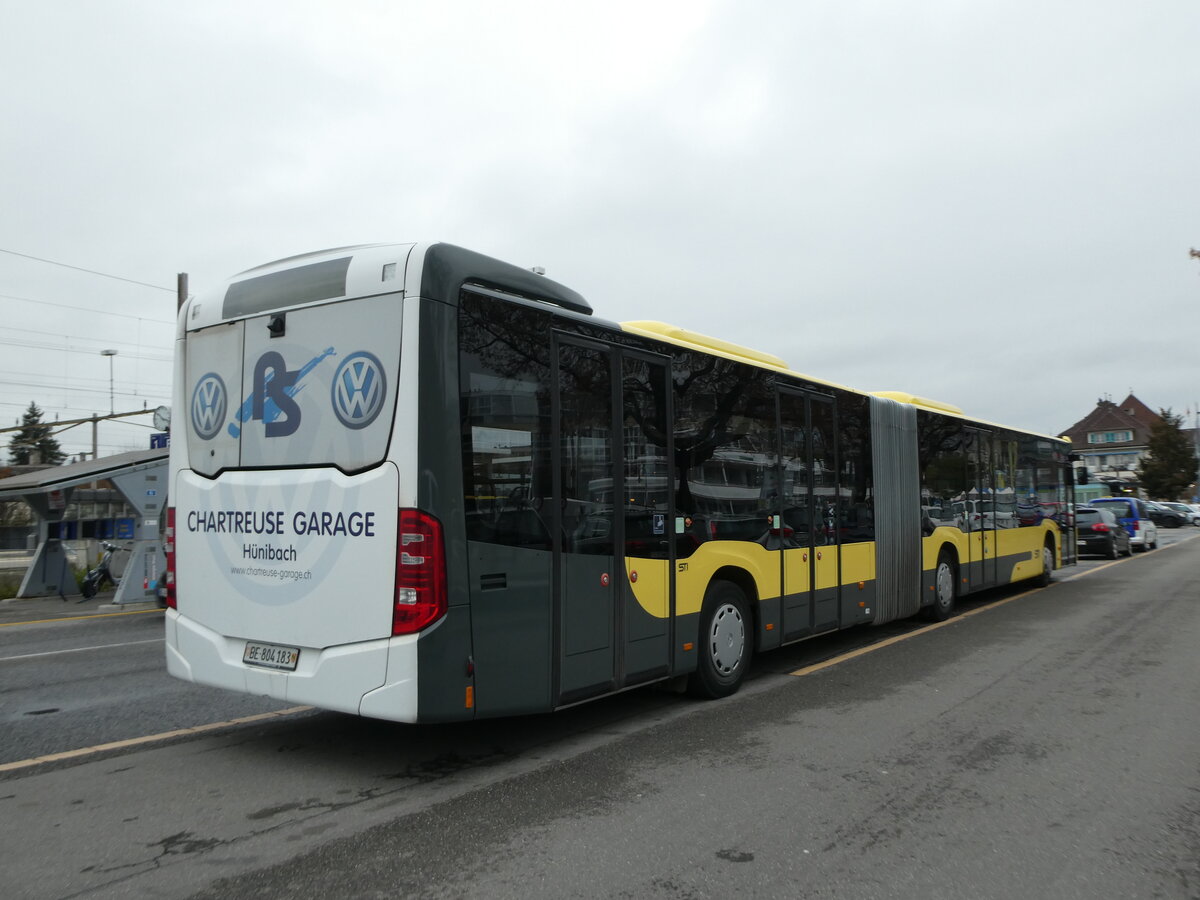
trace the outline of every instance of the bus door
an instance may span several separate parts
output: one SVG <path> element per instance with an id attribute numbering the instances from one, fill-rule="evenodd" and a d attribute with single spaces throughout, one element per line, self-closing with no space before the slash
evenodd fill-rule
<path id="1" fill-rule="evenodd" d="M 782 626 L 784 641 L 838 627 L 838 546 L 840 541 L 835 407 L 831 398 L 781 387 L 779 392 L 781 448 L 784 487 L 782 520 L 783 594 Z"/>
<path id="2" fill-rule="evenodd" d="M 995 490 L 992 434 L 967 428 L 966 438 L 967 482 L 969 500 L 966 505 L 966 515 L 970 560 L 968 568 L 969 589 L 973 591 L 993 586 L 997 584 L 997 551 Z"/>
<path id="3" fill-rule="evenodd" d="M 674 537 L 669 416 L 669 370 L 666 358 L 556 334 L 552 453 L 557 501 L 554 566 L 554 597 L 558 704 L 567 703 L 667 674 L 670 664 L 673 601 Z"/>
<path id="4" fill-rule="evenodd" d="M 1061 546 L 1062 566 L 1078 564 L 1077 529 L 1075 519 L 1076 500 L 1075 495 L 1075 471 L 1069 458 L 1058 470 L 1058 489 L 1055 494 L 1060 503 L 1056 516 L 1061 529 Z"/>

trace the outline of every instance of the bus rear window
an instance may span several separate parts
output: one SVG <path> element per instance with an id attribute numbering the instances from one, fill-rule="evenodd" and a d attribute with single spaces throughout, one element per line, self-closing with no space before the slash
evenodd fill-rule
<path id="1" fill-rule="evenodd" d="M 228 287 L 222 306 L 223 318 L 237 318 L 287 306 L 292 306 L 341 297 L 346 294 L 346 277 L 352 256 L 293 268 L 236 282 Z"/>

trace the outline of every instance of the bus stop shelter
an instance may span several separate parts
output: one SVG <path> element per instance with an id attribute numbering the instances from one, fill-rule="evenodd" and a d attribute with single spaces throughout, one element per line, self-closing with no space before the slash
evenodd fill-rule
<path id="1" fill-rule="evenodd" d="M 37 471 L 0 480 L 0 500 L 24 499 L 37 517 L 37 547 L 16 596 L 21 598 L 73 594 L 78 591 L 63 543 L 65 539 L 85 536 L 69 534 L 72 523 L 64 521 L 74 491 L 81 486 L 108 480 L 133 511 L 132 520 L 105 522 L 100 534 L 88 535 L 129 546 L 130 552 L 112 602 L 119 604 L 156 600 L 156 587 L 166 565 L 160 541 L 160 519 L 165 513 L 169 450 L 157 447 Z"/>

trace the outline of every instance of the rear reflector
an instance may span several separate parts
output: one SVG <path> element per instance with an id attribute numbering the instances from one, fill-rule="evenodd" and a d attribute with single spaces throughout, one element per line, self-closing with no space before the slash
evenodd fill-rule
<path id="1" fill-rule="evenodd" d="M 175 521 L 176 508 L 172 506 L 167 508 L 163 547 L 166 563 L 166 567 L 164 575 L 165 589 L 165 603 L 170 608 L 177 608 L 176 585 Z"/>
<path id="2" fill-rule="evenodd" d="M 412 634 L 421 631 L 445 615 L 447 608 L 445 557 L 442 530 L 438 520 L 418 510 L 402 509 L 399 513 L 396 564 L 395 597 L 392 631 L 394 635 Z"/>

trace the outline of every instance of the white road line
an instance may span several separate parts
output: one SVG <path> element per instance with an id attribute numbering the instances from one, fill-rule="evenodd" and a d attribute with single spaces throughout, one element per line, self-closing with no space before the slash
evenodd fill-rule
<path id="1" fill-rule="evenodd" d="M 67 649 L 4 657 L 0 657 L 0 662 L 37 658 L 69 653 L 130 646 L 151 643 L 162 643 L 164 638 L 145 640 Z"/>

